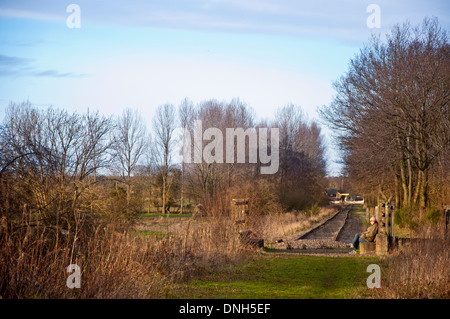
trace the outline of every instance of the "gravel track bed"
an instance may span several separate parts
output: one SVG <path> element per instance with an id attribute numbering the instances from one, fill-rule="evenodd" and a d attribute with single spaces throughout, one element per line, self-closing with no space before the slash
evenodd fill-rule
<path id="1" fill-rule="evenodd" d="M 280 243 L 271 244 L 271 248 L 276 249 L 288 249 L 286 250 L 295 249 L 300 249 L 304 250 L 309 249 L 337 249 L 348 248 L 346 243 L 329 239 L 302 239 L 298 240 L 287 240 Z"/>
<path id="2" fill-rule="evenodd" d="M 272 243 L 268 245 L 268 247 L 274 249 L 273 253 L 295 253 L 311 255 L 315 255 L 319 254 L 325 256 L 341 256 L 344 254 L 348 254 L 351 250 L 348 245 L 351 243 L 356 233 L 361 233 L 362 227 L 361 218 L 350 211 L 346 220 L 346 212 L 339 213 L 336 217 L 325 223 L 309 234 L 301 239 L 296 239 L 299 237 L 293 236 L 283 238 L 281 242 Z M 338 235 L 337 240 L 334 238 Z M 339 229 L 340 231 L 338 236 Z"/>
<path id="3" fill-rule="evenodd" d="M 309 239 L 313 240 L 318 239 L 334 239 L 340 229 L 345 222 L 345 220 L 347 213 L 346 211 L 342 211 L 334 217 L 316 229 L 310 233 L 304 236 L 302 239 Z"/>
<path id="4" fill-rule="evenodd" d="M 337 238 L 338 241 L 341 241 L 346 243 L 350 243 L 353 241 L 355 234 L 364 232 L 365 230 L 362 221 L 361 217 L 355 214 L 350 211 L 348 218 Z"/>

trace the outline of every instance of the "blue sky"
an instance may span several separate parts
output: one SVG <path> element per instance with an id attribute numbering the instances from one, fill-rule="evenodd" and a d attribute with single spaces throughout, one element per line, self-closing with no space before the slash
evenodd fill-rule
<path id="1" fill-rule="evenodd" d="M 290 103 L 299 104 L 310 118 L 317 118 L 316 108 L 330 102 L 334 93 L 331 84 L 346 71 L 349 62 L 373 33 L 385 35 L 392 25 L 408 20 L 416 25 L 426 16 L 436 16 L 444 28 L 449 29 L 450 1 L 379 1 L 375 0 L 309 1 L 229 0 L 151 1 L 41 1 L 1 0 L 0 5 L 0 120 L 9 101 L 20 102 L 25 100 L 42 107 L 50 105 L 83 112 L 89 107 L 105 114 L 120 114 L 124 107 L 138 108 L 149 124 L 157 106 L 168 102 L 178 105 L 185 96 L 196 103 L 212 98 L 229 101 L 233 98 L 239 98 L 249 104 L 260 118 L 272 118 L 277 108 Z M 67 28 L 67 6 L 72 3 L 80 5 L 81 28 Z M 366 10 L 371 3 L 378 5 L 381 10 L 381 28 L 368 28 L 366 21 L 370 14 Z M 330 171 L 337 171 L 339 167 L 330 163 Z M 328 139 L 330 154 L 335 154 Z"/>

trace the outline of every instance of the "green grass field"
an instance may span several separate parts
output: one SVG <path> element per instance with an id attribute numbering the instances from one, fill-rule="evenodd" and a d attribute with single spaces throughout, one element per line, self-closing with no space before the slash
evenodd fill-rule
<path id="1" fill-rule="evenodd" d="M 241 265 L 231 266 L 218 272 L 177 285 L 174 290 L 166 297 L 171 298 L 231 299 L 235 298 L 246 299 L 296 299 L 313 298 L 322 299 L 337 298 L 341 299 L 350 298 L 362 298 L 369 293 L 366 283 L 367 277 L 371 274 L 366 271 L 368 264 L 378 263 L 380 259 L 365 257 L 326 257 L 289 254 L 280 254 L 266 253 L 252 261 Z"/>

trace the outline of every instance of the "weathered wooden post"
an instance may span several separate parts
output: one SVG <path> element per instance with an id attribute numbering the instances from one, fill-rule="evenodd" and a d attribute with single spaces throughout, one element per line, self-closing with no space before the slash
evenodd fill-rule
<path id="1" fill-rule="evenodd" d="M 242 228 L 246 221 L 246 215 L 249 213 L 248 208 L 248 199 L 232 199 L 232 212 L 231 210 L 232 215 L 231 217 L 238 229 Z"/>
<path id="2" fill-rule="evenodd" d="M 450 206 L 446 206 L 444 209 L 444 216 L 445 232 L 445 236 L 448 236 L 448 228 L 450 217 Z"/>
<path id="3" fill-rule="evenodd" d="M 250 230 L 246 230 L 247 224 L 247 217 L 249 213 L 249 199 L 232 199 L 232 204 L 231 217 L 234 223 L 235 228 L 242 243 L 256 247 L 260 248 L 264 247 L 264 240 L 256 237 L 254 233 Z"/>
<path id="4" fill-rule="evenodd" d="M 390 245 L 393 245 L 394 239 L 395 238 L 394 233 L 394 205 L 389 204 L 388 207 L 389 208 L 388 213 L 389 227 Z"/>
<path id="5" fill-rule="evenodd" d="M 380 208 L 379 210 L 380 205 L 374 207 L 374 215 L 378 223 L 378 233 L 380 233 L 380 218 L 381 220 L 380 212 Z"/>

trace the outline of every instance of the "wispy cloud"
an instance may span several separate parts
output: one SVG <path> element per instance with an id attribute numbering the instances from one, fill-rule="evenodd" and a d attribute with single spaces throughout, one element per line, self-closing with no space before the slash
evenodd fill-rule
<path id="1" fill-rule="evenodd" d="M 211 31 L 292 34 L 331 36 L 341 39 L 360 37 L 366 38 L 369 31 L 366 25 L 367 14 L 366 7 L 374 1 L 368 0 L 343 0 L 339 1 L 321 0 L 309 1 L 287 0 L 280 1 L 266 0 L 198 0 L 146 1 L 130 0 L 100 1 L 77 0 L 76 3 L 80 6 L 83 25 L 100 24 L 143 26 Z M 447 0 L 431 0 L 424 3 L 418 0 L 399 0 L 394 3 L 388 0 L 379 0 L 375 2 L 382 8 L 382 25 L 387 27 L 393 22 L 401 22 L 405 16 L 412 18 L 417 16 L 423 19 L 423 12 L 440 17 L 444 25 L 450 22 L 444 13 L 450 7 Z M 0 4 L 0 16 L 16 18 L 52 21 L 64 21 L 68 15 L 66 8 L 69 3 L 62 3 L 58 0 L 25 1 L 3 0 Z"/>
<path id="2" fill-rule="evenodd" d="M 24 76 L 41 77 L 64 78 L 76 78 L 89 76 L 88 74 L 84 74 L 69 72 L 62 72 L 52 69 L 44 70 L 40 70 L 33 65 L 36 60 L 13 56 L 9 56 L 0 54 L 0 76 Z"/>
<path id="3" fill-rule="evenodd" d="M 14 57 L 3 55 L 0 54 L 0 66 L 3 67 L 8 66 L 13 67 L 18 66 L 29 63 L 31 60 L 18 57 Z"/>
<path id="4" fill-rule="evenodd" d="M 14 18 L 31 19 L 35 20 L 56 21 L 62 21 L 66 19 L 62 11 L 60 15 L 37 11 L 25 10 L 5 8 L 0 8 L 0 16 Z"/>
<path id="5" fill-rule="evenodd" d="M 38 77 L 47 77 L 66 78 L 74 78 L 85 77 L 89 75 L 87 74 L 81 74 L 70 72 L 62 73 L 56 70 L 46 70 L 44 71 L 39 71 L 30 73 L 30 75 Z"/>

